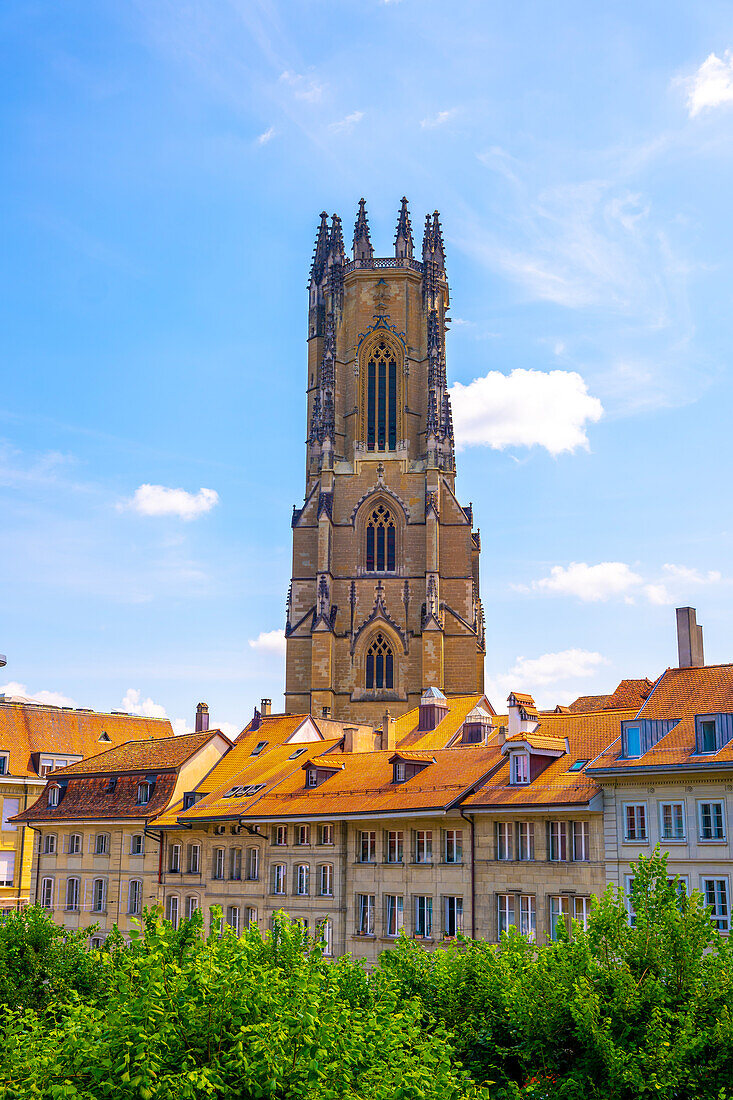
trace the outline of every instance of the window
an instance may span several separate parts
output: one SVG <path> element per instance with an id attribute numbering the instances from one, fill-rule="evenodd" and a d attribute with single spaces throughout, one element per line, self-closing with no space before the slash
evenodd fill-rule
<path id="1" fill-rule="evenodd" d="M 324 824 L 320 826 L 319 844 L 324 845 L 333 845 L 334 842 L 333 837 L 333 824 Z"/>
<path id="2" fill-rule="evenodd" d="M 306 897 L 309 893 L 309 866 L 305 864 L 300 864 L 296 866 L 296 894 Z"/>
<path id="3" fill-rule="evenodd" d="M 396 937 L 399 933 L 403 926 L 403 908 L 404 904 L 402 896 L 387 894 L 385 898 L 385 936 L 390 937 Z"/>
<path id="4" fill-rule="evenodd" d="M 498 938 L 500 941 L 502 933 L 508 931 L 511 926 L 516 927 L 515 910 L 515 894 L 498 894 Z"/>
<path id="5" fill-rule="evenodd" d="M 117 777 L 111 777 L 107 780 L 107 784 L 104 793 L 112 793 L 115 791 L 117 784 Z"/>
<path id="6" fill-rule="evenodd" d="M 659 807 L 660 819 L 660 838 L 668 841 L 683 841 L 685 837 L 685 806 L 683 802 L 671 802 L 669 803 L 660 803 Z"/>
<path id="7" fill-rule="evenodd" d="M 241 880 L 242 874 L 242 850 L 239 846 L 231 849 L 230 856 L 230 871 L 229 876 L 230 880 L 237 881 Z"/>
<path id="8" fill-rule="evenodd" d="M 534 854 L 534 822 L 517 822 L 517 859 L 525 861 L 533 861 L 535 857 Z"/>
<path id="9" fill-rule="evenodd" d="M 320 935 L 323 946 L 324 955 L 329 956 L 333 956 L 333 923 L 331 919 L 327 918 L 320 923 Z"/>
<path id="10" fill-rule="evenodd" d="M 571 824 L 572 832 L 572 857 L 574 861 L 588 861 L 590 858 L 590 827 L 588 821 L 576 821 Z"/>
<path id="11" fill-rule="evenodd" d="M 299 825 L 296 830 L 296 844 L 300 846 L 307 846 L 310 842 L 310 827 L 307 825 Z"/>
<path id="12" fill-rule="evenodd" d="M 288 758 L 290 760 L 294 760 L 301 756 L 306 750 L 306 746 L 300 746 L 291 753 Z"/>
<path id="13" fill-rule="evenodd" d="M 44 854 L 56 854 L 57 838 L 55 834 L 47 834 L 44 838 L 44 849 L 43 847 Z"/>
<path id="14" fill-rule="evenodd" d="M 508 822 L 496 822 L 497 848 L 497 860 L 505 861 L 513 859 L 512 848 L 512 824 Z"/>
<path id="15" fill-rule="evenodd" d="M 263 750 L 266 746 L 268 742 L 265 740 L 258 742 L 253 750 L 250 754 L 251 757 L 255 757 L 259 755 Z"/>
<path id="16" fill-rule="evenodd" d="M 259 848 L 252 847 L 247 850 L 247 881 L 259 881 Z"/>
<path id="17" fill-rule="evenodd" d="M 54 808 L 58 806 L 59 802 L 59 788 L 55 786 L 49 789 L 48 798 L 48 803 L 49 807 Z"/>
<path id="18" fill-rule="evenodd" d="M 201 849 L 200 844 L 196 843 L 188 844 L 187 859 L 187 865 L 188 873 L 196 874 L 200 873 L 200 857 Z"/>
<path id="19" fill-rule="evenodd" d="M 536 918 L 535 897 L 531 895 L 520 895 L 519 899 L 520 919 L 519 932 L 533 942 L 536 936 Z"/>
<path id="20" fill-rule="evenodd" d="M 66 887 L 65 909 L 68 911 L 75 911 L 79 909 L 79 902 L 80 880 L 76 877 L 67 878 Z"/>
<path id="21" fill-rule="evenodd" d="M 107 891 L 107 885 L 106 880 L 99 878 L 93 880 L 92 887 L 92 912 L 102 912 L 106 909 Z"/>
<path id="22" fill-rule="evenodd" d="M 133 834 L 131 838 L 130 855 L 144 855 L 144 834 Z"/>
<path id="23" fill-rule="evenodd" d="M 359 862 L 376 862 L 376 832 L 372 831 L 361 831 L 360 835 Z"/>
<path id="24" fill-rule="evenodd" d="M 147 782 L 138 783 L 137 792 L 137 805 L 144 805 L 148 803 L 150 799 L 151 785 Z"/>
<path id="25" fill-rule="evenodd" d="M 333 868 L 331 864 L 324 864 L 319 867 L 318 876 L 318 891 L 321 896 L 333 896 Z"/>
<path id="26" fill-rule="evenodd" d="M 626 732 L 626 757 L 637 757 L 641 755 L 641 734 L 640 727 L 627 727 Z"/>
<path id="27" fill-rule="evenodd" d="M 591 901 L 590 897 L 576 897 L 573 900 L 573 918 L 577 921 L 582 924 L 583 928 L 587 929 L 589 916 L 591 909 Z"/>
<path id="28" fill-rule="evenodd" d="M 272 868 L 272 894 L 281 895 L 285 894 L 286 884 L 286 867 L 282 864 L 275 864 Z"/>
<path id="29" fill-rule="evenodd" d="M 443 900 L 443 915 L 444 919 L 443 930 L 444 935 L 448 937 L 454 937 L 462 930 L 463 914 L 463 897 L 447 896 Z"/>
<path id="30" fill-rule="evenodd" d="M 128 891 L 128 903 L 127 912 L 131 915 L 140 915 L 142 906 L 142 880 L 130 880 Z"/>
<path id="31" fill-rule="evenodd" d="M 15 868 L 15 851 L 7 851 L 0 852 L 0 886 L 13 886 L 14 882 Z"/>
<path id="32" fill-rule="evenodd" d="M 213 878 L 216 880 L 224 880 L 225 853 L 225 848 L 219 847 L 214 849 L 214 855 Z"/>
<path id="33" fill-rule="evenodd" d="M 80 855 L 82 850 L 82 836 L 79 834 L 70 834 L 68 842 L 68 855 Z"/>
<path id="34" fill-rule="evenodd" d="M 414 900 L 415 906 L 415 919 L 414 932 L 415 936 L 423 938 L 430 938 L 432 934 L 432 897 L 422 896 L 416 896 Z"/>
<path id="35" fill-rule="evenodd" d="M 397 445 L 397 355 L 387 342 L 381 341 L 372 348 L 367 361 L 366 370 L 366 437 L 367 449 L 371 451 L 395 450 Z"/>
<path id="36" fill-rule="evenodd" d="M 103 941 L 103 937 L 96 936 L 91 939 L 90 943 L 90 947 L 97 950 L 101 949 Z"/>
<path id="37" fill-rule="evenodd" d="M 194 914 L 199 908 L 199 897 L 191 895 L 186 898 L 186 919 L 191 920 Z"/>
<path id="38" fill-rule="evenodd" d="M 646 817 L 646 804 L 627 804 L 624 806 L 625 840 L 629 841 L 646 842 L 648 839 Z"/>
<path id="39" fill-rule="evenodd" d="M 181 843 L 176 843 L 171 845 L 170 852 L 170 857 L 169 870 L 173 873 L 179 873 L 181 870 Z"/>
<path id="40" fill-rule="evenodd" d="M 19 798 L 3 797 L 2 820 L 2 831 L 16 831 L 18 827 L 9 820 L 9 819 L 19 812 Z M 6 758 L 0 755 L 0 763 Z"/>
<path id="41" fill-rule="evenodd" d="M 306 771 L 306 786 L 310 788 L 316 787 L 318 784 L 318 776 L 316 768 L 308 768 Z"/>
<path id="42" fill-rule="evenodd" d="M 4 752 L 5 753 L 0 753 L 0 775 L 5 775 L 9 773 L 9 754 Z"/>
<path id="43" fill-rule="evenodd" d="M 702 878 L 702 886 L 706 904 L 711 907 L 711 918 L 719 932 L 728 932 L 730 925 L 728 890 L 728 878 Z"/>
<path id="44" fill-rule="evenodd" d="M 394 661 L 392 648 L 384 635 L 380 632 L 375 637 L 367 651 L 366 658 L 366 689 L 394 689 Z"/>
<path id="45" fill-rule="evenodd" d="M 374 921 L 375 899 L 374 895 L 359 894 L 357 897 L 357 903 L 358 921 L 357 932 L 364 935 L 374 935 Z"/>
<path id="46" fill-rule="evenodd" d="M 625 885 L 626 905 L 630 926 L 634 926 L 636 922 L 636 915 L 632 904 L 631 895 L 634 880 L 634 876 L 625 876 Z"/>
<path id="47" fill-rule="evenodd" d="M 283 825 L 280 825 L 275 827 L 273 839 L 273 843 L 278 846 L 283 846 L 287 845 L 287 826 Z"/>
<path id="48" fill-rule="evenodd" d="M 432 862 L 432 831 L 418 830 L 415 835 L 415 862 L 424 864 Z"/>
<path id="49" fill-rule="evenodd" d="M 172 925 L 175 930 L 178 927 L 179 919 L 179 898 L 174 895 L 167 897 L 166 908 L 166 918 Z"/>
<path id="50" fill-rule="evenodd" d="M 584 766 L 588 763 L 588 759 L 578 759 L 573 762 L 568 769 L 569 772 L 576 772 L 582 770 Z"/>
<path id="51" fill-rule="evenodd" d="M 567 928 L 570 909 L 570 899 L 566 896 L 550 896 L 550 933 L 551 939 L 556 940 L 558 937 L 558 929 L 563 922 Z"/>
<path id="52" fill-rule="evenodd" d="M 53 906 L 53 893 L 54 879 L 47 877 L 42 879 L 41 883 L 40 898 L 40 902 L 41 906 L 47 909 L 51 909 Z"/>
<path id="53" fill-rule="evenodd" d="M 700 723 L 700 741 L 702 753 L 714 753 L 716 750 L 716 724 L 714 719 L 702 720 Z"/>
<path id="54" fill-rule="evenodd" d="M 389 863 L 402 863 L 404 859 L 404 835 L 402 831 L 388 831 L 387 836 L 387 846 L 386 861 Z"/>
<path id="55" fill-rule="evenodd" d="M 566 822 L 550 821 L 548 828 L 548 855 L 550 861 L 565 861 L 567 857 Z"/>
<path id="56" fill-rule="evenodd" d="M 394 572 L 396 565 L 395 543 L 396 539 L 395 521 L 389 509 L 383 504 L 379 504 L 370 514 L 366 529 L 366 571 L 371 572 Z"/>
<path id="57" fill-rule="evenodd" d="M 245 914 L 246 924 L 248 928 L 253 926 L 257 921 L 257 909 L 254 907 L 246 907 Z"/>
<path id="58" fill-rule="evenodd" d="M 462 830 L 446 830 L 445 835 L 445 863 L 461 863 L 463 856 L 462 839 L 463 835 Z"/>
<path id="59" fill-rule="evenodd" d="M 699 823 L 699 830 L 700 840 L 707 841 L 716 841 L 725 839 L 724 805 L 722 801 L 698 803 Z"/>
<path id="60" fill-rule="evenodd" d="M 393 782 L 397 784 L 405 782 L 406 778 L 406 764 L 402 761 L 396 761 L 393 766 Z"/>
<path id="61" fill-rule="evenodd" d="M 100 855 L 105 856 L 109 854 L 109 834 L 98 834 L 95 836 L 94 853 L 96 855 Z"/>
<path id="62" fill-rule="evenodd" d="M 513 753 L 511 757 L 511 784 L 529 784 L 529 755 L 526 753 Z"/>

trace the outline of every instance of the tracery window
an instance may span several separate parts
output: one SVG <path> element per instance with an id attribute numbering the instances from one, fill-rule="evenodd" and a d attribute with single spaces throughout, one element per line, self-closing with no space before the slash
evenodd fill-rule
<path id="1" fill-rule="evenodd" d="M 366 689 L 392 689 L 394 685 L 394 659 L 392 649 L 386 637 L 380 632 L 375 637 L 368 649 L 366 656 Z"/>
<path id="2" fill-rule="evenodd" d="M 387 506 L 381 503 L 370 512 L 366 529 L 366 571 L 394 572 L 396 564 L 396 531 L 395 520 Z"/>
<path id="3" fill-rule="evenodd" d="M 367 361 L 366 396 L 366 406 L 367 450 L 395 450 L 397 443 L 397 360 L 395 352 L 386 341 L 381 341 L 372 348 Z"/>

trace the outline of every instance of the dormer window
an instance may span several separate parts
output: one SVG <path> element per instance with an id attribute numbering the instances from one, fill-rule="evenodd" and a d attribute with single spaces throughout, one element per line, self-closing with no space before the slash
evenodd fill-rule
<path id="1" fill-rule="evenodd" d="M 112 793 L 115 791 L 117 783 L 117 777 L 111 777 L 107 780 L 107 784 L 105 789 L 105 793 Z"/>
<path id="2" fill-rule="evenodd" d="M 5 752 L 0 752 L 0 775 L 7 775 L 9 772 L 9 753 Z"/>
<path id="3" fill-rule="evenodd" d="M 48 803 L 49 807 L 53 808 L 57 807 L 59 803 L 60 791 L 58 786 L 53 786 L 49 789 L 48 798 Z"/>
<path id="4" fill-rule="evenodd" d="M 714 719 L 707 719 L 700 722 L 700 751 L 703 753 L 714 753 L 716 750 L 716 724 Z"/>
<path id="5" fill-rule="evenodd" d="M 641 731 L 639 726 L 631 726 L 626 728 L 626 757 L 639 757 L 641 754 Z"/>
<path id="6" fill-rule="evenodd" d="M 393 783 L 404 783 L 406 779 L 406 764 L 402 761 L 395 761 L 393 765 Z"/>
<path id="7" fill-rule="evenodd" d="M 308 768 L 306 771 L 306 786 L 310 788 L 316 787 L 318 784 L 318 774 L 316 768 Z"/>
<path id="8" fill-rule="evenodd" d="M 524 752 L 512 754 L 511 761 L 511 783 L 520 785 L 529 783 L 529 754 Z"/>
<path id="9" fill-rule="evenodd" d="M 138 783 L 137 792 L 137 805 L 145 805 L 150 801 L 151 788 L 151 784 L 147 782 Z"/>

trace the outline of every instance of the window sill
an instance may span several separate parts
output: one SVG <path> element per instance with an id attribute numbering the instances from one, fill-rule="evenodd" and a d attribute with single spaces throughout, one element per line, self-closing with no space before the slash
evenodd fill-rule
<path id="1" fill-rule="evenodd" d="M 724 845 L 728 843 L 726 838 L 724 837 L 722 838 L 698 838 L 698 843 L 708 845 L 710 844 L 715 845 Z"/>
<path id="2" fill-rule="evenodd" d="M 369 933 L 355 932 L 351 938 L 355 939 L 364 940 L 376 940 L 377 936 L 373 933 Z"/>
<path id="3" fill-rule="evenodd" d="M 686 837 L 682 837 L 670 838 L 660 837 L 660 843 L 667 845 L 687 845 L 689 842 Z"/>
<path id="4" fill-rule="evenodd" d="M 635 839 L 630 839 L 625 837 L 622 842 L 623 844 L 630 845 L 649 845 L 650 842 L 648 838 L 644 839 L 639 838 Z"/>
<path id="5" fill-rule="evenodd" d="M 422 867 L 433 868 L 437 865 L 432 861 L 411 861 L 409 866 L 416 867 Z"/>

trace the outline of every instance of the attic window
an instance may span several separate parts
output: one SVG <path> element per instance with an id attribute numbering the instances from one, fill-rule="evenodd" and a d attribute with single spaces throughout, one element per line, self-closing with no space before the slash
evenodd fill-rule
<path id="1" fill-rule="evenodd" d="M 266 746 L 268 742 L 265 740 L 257 743 L 257 744 L 249 756 L 253 757 L 258 756 L 263 750 Z"/>
<path id="2" fill-rule="evenodd" d="M 639 757 L 641 754 L 641 732 L 639 726 L 634 726 L 626 728 L 626 757 Z"/>
<path id="3" fill-rule="evenodd" d="M 117 784 L 117 777 L 112 777 L 107 780 L 107 784 L 105 789 L 105 793 L 110 793 L 114 792 Z"/>
<path id="4" fill-rule="evenodd" d="M 568 771 L 573 772 L 577 772 L 581 770 L 588 763 L 588 759 L 580 759 L 573 762 L 568 769 Z"/>
<path id="5" fill-rule="evenodd" d="M 288 758 L 290 760 L 294 760 L 303 754 L 306 750 L 306 746 L 301 746 L 294 751 Z"/>
<path id="6" fill-rule="evenodd" d="M 230 789 L 224 796 L 225 798 L 236 797 L 248 797 L 258 792 L 264 788 L 265 784 L 254 784 L 256 785 L 237 786 Z"/>
<path id="7" fill-rule="evenodd" d="M 524 752 L 513 753 L 511 759 L 511 784 L 524 785 L 529 783 L 529 754 Z"/>
<path id="8" fill-rule="evenodd" d="M 318 784 L 318 771 L 314 768 L 308 768 L 306 771 L 306 787 L 316 787 Z"/>
<path id="9" fill-rule="evenodd" d="M 185 792 L 183 798 L 183 810 L 186 810 L 190 808 L 203 797 L 203 793 L 191 792 Z"/>
<path id="10" fill-rule="evenodd" d="M 54 786 L 49 789 L 48 798 L 48 805 L 53 808 L 57 807 L 59 803 L 59 799 L 60 791 L 58 786 Z"/>
<path id="11" fill-rule="evenodd" d="M 393 765 L 393 783 L 404 783 L 406 779 L 406 766 L 404 761 L 395 761 Z"/>
<path id="12" fill-rule="evenodd" d="M 0 753 L 0 775 L 4 775 L 8 774 L 9 770 L 9 753 Z"/>
<path id="13" fill-rule="evenodd" d="M 107 731 L 103 731 L 98 739 L 99 742 L 105 742 L 110 743 L 111 739 L 106 732 Z"/>
<path id="14" fill-rule="evenodd" d="M 137 792 L 137 805 L 144 805 L 148 803 L 150 799 L 151 789 L 151 784 L 147 782 L 138 783 Z"/>

